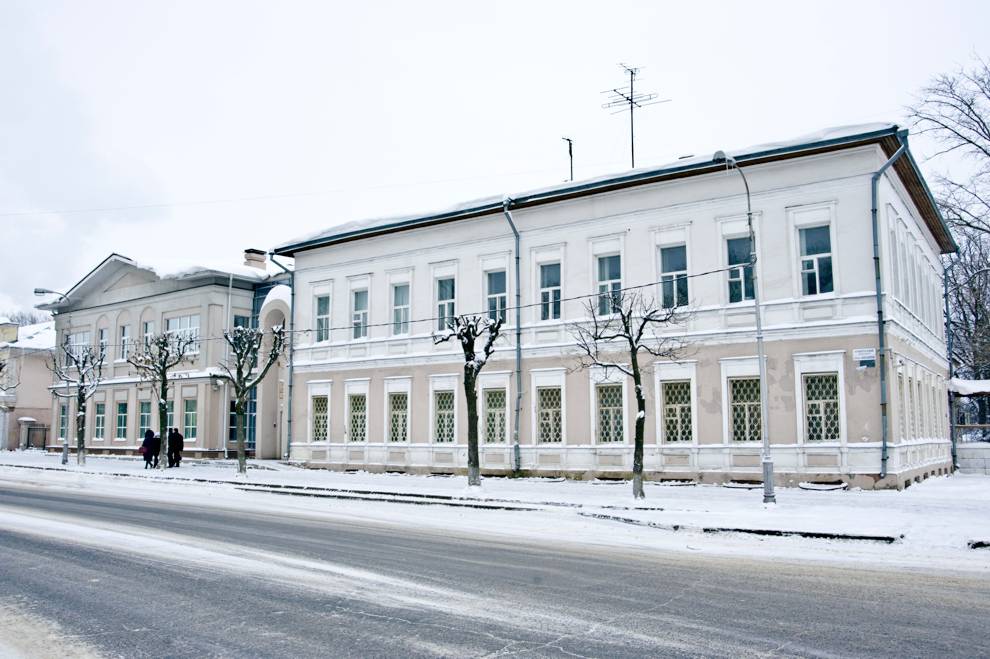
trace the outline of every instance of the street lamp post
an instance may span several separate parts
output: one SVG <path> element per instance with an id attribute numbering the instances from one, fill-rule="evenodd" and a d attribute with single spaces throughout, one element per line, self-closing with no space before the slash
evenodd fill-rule
<path id="1" fill-rule="evenodd" d="M 62 439 L 63 443 L 62 449 L 61 464 L 67 465 L 69 454 L 68 422 L 69 416 L 68 417 L 69 402 L 64 403 L 67 406 L 65 435 Z M 57 295 L 58 299 L 65 300 L 69 299 L 66 294 L 46 288 L 35 288 L 33 292 L 35 296 L 49 295 L 47 294 Z M 59 428 L 61 431 L 61 402 L 58 410 Z M 68 401 L 69 389 L 69 383 L 66 379 L 66 401 Z M 56 355 L 53 359 L 58 359 Z"/>
<path id="2" fill-rule="evenodd" d="M 750 243 L 750 266 L 752 270 L 753 292 L 760 387 L 761 427 L 762 451 L 761 460 L 763 476 L 764 503 L 776 503 L 774 488 L 774 474 L 772 457 L 770 449 L 768 428 L 769 422 L 768 399 L 768 390 L 762 317 L 757 269 L 757 245 L 753 224 L 750 189 L 747 178 L 735 159 L 720 150 L 713 155 L 712 162 L 717 163 L 724 163 L 738 172 L 744 183 L 747 205 L 747 224 Z M 743 293 L 746 286 L 743 282 Z"/>

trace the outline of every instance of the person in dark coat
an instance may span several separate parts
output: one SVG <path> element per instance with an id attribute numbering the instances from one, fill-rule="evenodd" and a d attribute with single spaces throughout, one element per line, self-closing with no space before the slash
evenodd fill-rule
<path id="1" fill-rule="evenodd" d="M 153 434 L 152 447 L 153 463 L 153 467 L 157 468 L 159 463 L 159 457 L 161 453 L 162 445 L 162 440 L 160 434 Z"/>
<path id="2" fill-rule="evenodd" d="M 173 439 L 173 444 L 171 445 L 173 456 L 174 466 L 179 468 L 182 457 L 181 453 L 184 448 L 184 439 L 183 435 L 179 433 L 176 427 Z"/>
<path id="3" fill-rule="evenodd" d="M 146 429 L 140 451 L 144 457 L 145 465 L 144 469 L 152 468 L 152 461 L 154 454 L 155 435 L 151 429 Z"/>

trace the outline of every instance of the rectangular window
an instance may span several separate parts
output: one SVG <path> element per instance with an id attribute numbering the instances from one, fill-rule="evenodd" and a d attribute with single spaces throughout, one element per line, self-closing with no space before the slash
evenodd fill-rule
<path id="1" fill-rule="evenodd" d="M 899 424 L 899 436 L 902 441 L 907 438 L 906 429 L 905 391 L 904 390 L 904 377 L 902 373 L 898 373 L 898 400 L 899 412 L 898 416 Z"/>
<path id="2" fill-rule="evenodd" d="M 805 419 L 806 437 L 808 441 L 838 441 L 840 437 L 840 421 L 838 379 L 838 373 L 825 373 L 823 374 L 804 374 Z"/>
<path id="3" fill-rule="evenodd" d="M 597 257 L 597 273 L 599 300 L 598 307 L 598 315 L 608 315 L 614 313 L 621 303 L 621 259 L 619 255 Z"/>
<path id="4" fill-rule="evenodd" d="M 152 338 L 155 332 L 155 325 L 153 321 L 146 321 L 142 323 L 142 330 L 143 342 L 145 347 L 149 346 Z"/>
<path id="5" fill-rule="evenodd" d="M 540 265 L 540 289 L 541 311 L 541 320 L 555 320 L 561 318 L 561 263 L 556 263 Z"/>
<path id="6" fill-rule="evenodd" d="M 368 334 L 368 290 L 352 290 L 352 318 L 353 338 L 356 339 L 366 338 Z"/>
<path id="7" fill-rule="evenodd" d="M 693 438 L 692 422 L 691 381 L 670 381 L 661 383 L 664 441 L 669 442 L 690 442 Z"/>
<path id="8" fill-rule="evenodd" d="M 330 296 L 316 296 L 316 342 L 322 342 L 330 340 Z"/>
<path id="9" fill-rule="evenodd" d="M 829 225 L 818 227 L 799 229 L 801 257 L 801 269 L 802 291 L 804 295 L 814 295 L 822 293 L 831 293 L 833 289 L 832 263 Z"/>
<path id="10" fill-rule="evenodd" d="M 245 437 L 245 447 L 249 449 L 253 448 L 255 444 L 257 415 L 257 388 L 252 388 L 249 393 L 249 397 L 247 403 Z M 237 438 L 237 418 L 235 401 L 231 400 L 229 403 L 228 442 L 236 442 Z"/>
<path id="11" fill-rule="evenodd" d="M 104 403 L 95 403 L 94 426 L 94 439 L 101 440 L 105 439 L 106 417 L 106 407 Z"/>
<path id="12" fill-rule="evenodd" d="M 197 436 L 198 425 L 197 420 L 197 400 L 193 399 L 187 399 L 183 401 L 183 435 L 186 440 L 195 440 Z"/>
<path id="13" fill-rule="evenodd" d="M 392 287 L 392 333 L 396 335 L 403 334 L 408 334 L 410 330 L 410 288 L 409 284 L 397 284 Z"/>
<path id="14" fill-rule="evenodd" d="M 483 389 L 484 421 L 484 442 L 489 443 L 502 443 L 506 441 L 507 422 L 506 405 L 506 390 L 503 388 Z"/>
<path id="15" fill-rule="evenodd" d="M 104 356 L 108 354 L 109 342 L 108 329 L 104 328 L 98 329 L 98 344 L 99 354 L 104 355 Z"/>
<path id="16" fill-rule="evenodd" d="M 754 299 L 753 269 L 751 265 L 751 242 L 749 237 L 726 239 L 728 274 L 729 303 L 734 303 Z"/>
<path id="17" fill-rule="evenodd" d="M 536 389 L 537 397 L 537 438 L 539 443 L 560 443 L 562 439 L 562 392 L 560 387 L 540 387 Z"/>
<path id="18" fill-rule="evenodd" d="M 120 439 L 126 439 L 127 429 L 128 404 L 125 402 L 118 402 L 116 410 L 116 427 L 115 438 Z"/>
<path id="19" fill-rule="evenodd" d="M 445 278 L 436 280 L 437 320 L 437 331 L 443 331 L 449 328 L 449 324 L 452 323 L 455 315 L 455 280 L 452 278 Z"/>
<path id="20" fill-rule="evenodd" d="M 660 250 L 662 300 L 663 308 L 671 308 L 688 305 L 688 286 L 686 256 L 686 246 L 681 246 L 665 247 Z"/>
<path id="21" fill-rule="evenodd" d="M 234 315 L 233 320 L 233 328 L 251 328 L 251 320 L 250 316 L 242 315 Z"/>
<path id="22" fill-rule="evenodd" d="M 172 318 L 166 320 L 166 332 L 185 339 L 193 341 L 186 352 L 195 353 L 199 351 L 199 345 L 198 341 L 200 334 L 200 318 L 198 314 L 196 315 L 189 315 Z"/>
<path id="23" fill-rule="evenodd" d="M 736 441 L 757 441 L 761 439 L 760 384 L 759 378 L 729 379 L 731 415 L 731 440 Z"/>
<path id="24" fill-rule="evenodd" d="M 168 400 L 170 401 L 166 401 L 166 428 L 175 428 L 174 419 L 174 401 Z"/>
<path id="25" fill-rule="evenodd" d="M 150 428 L 151 424 L 151 401 L 141 401 L 139 404 L 139 437 L 142 441 L 146 430 Z"/>
<path id="26" fill-rule="evenodd" d="M 312 412 L 312 441 L 327 441 L 328 437 L 328 423 L 329 419 L 328 406 L 328 396 L 322 395 L 320 396 L 313 396 L 311 400 Z"/>
<path id="27" fill-rule="evenodd" d="M 70 335 L 69 338 L 69 351 L 77 360 L 81 360 L 84 352 L 89 347 L 90 339 L 90 332 L 78 332 Z"/>
<path id="28" fill-rule="evenodd" d="M 408 393 L 404 392 L 395 392 L 389 394 L 389 441 L 394 442 L 406 442 L 408 439 Z"/>
<path id="29" fill-rule="evenodd" d="M 128 359 L 130 355 L 130 329 L 128 325 L 120 326 L 119 343 L 119 359 L 124 360 Z"/>
<path id="30" fill-rule="evenodd" d="M 455 397 L 453 391 L 434 391 L 434 407 L 435 441 L 439 443 L 453 443 L 455 440 L 455 410 L 454 405 Z"/>
<path id="31" fill-rule="evenodd" d="M 623 422 L 623 408 L 622 385 L 600 384 L 596 386 L 596 394 L 598 410 L 598 438 L 600 443 L 615 443 L 624 441 Z"/>
<path id="32" fill-rule="evenodd" d="M 918 439 L 918 434 L 916 428 L 916 407 L 915 390 L 913 378 L 909 376 L 908 379 L 908 403 L 907 410 L 909 425 L 909 437 L 912 439 Z"/>
<path id="33" fill-rule="evenodd" d="M 64 403 L 59 405 L 59 439 L 66 439 L 68 430 L 68 405 Z"/>
<path id="34" fill-rule="evenodd" d="M 349 440 L 353 442 L 364 442 L 367 438 L 367 398 L 365 394 L 351 394 L 348 396 L 349 418 Z"/>
<path id="35" fill-rule="evenodd" d="M 487 310 L 488 318 L 493 321 L 500 320 L 504 323 L 506 319 L 507 299 L 506 272 L 504 270 L 486 273 L 487 301 Z"/>

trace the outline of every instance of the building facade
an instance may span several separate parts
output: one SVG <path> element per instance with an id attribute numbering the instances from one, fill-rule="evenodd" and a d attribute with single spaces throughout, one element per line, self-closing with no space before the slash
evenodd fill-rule
<path id="1" fill-rule="evenodd" d="M 185 361 L 174 369 L 175 379 L 170 388 L 167 424 L 183 433 L 186 453 L 193 456 L 222 457 L 234 444 L 231 389 L 218 375 L 220 362 L 227 357 L 223 331 L 234 326 L 284 325 L 289 310 L 280 291 L 286 287 L 267 273 L 264 251 L 247 250 L 244 267 L 219 269 L 195 267 L 164 275 L 117 254 L 108 257 L 57 301 L 38 306 L 54 313 L 57 345 L 92 346 L 105 352 L 103 380 L 86 408 L 87 448 L 92 453 L 135 453 L 147 428 L 159 433 L 157 399 L 149 383 L 141 381 L 126 359 L 150 337 L 163 332 L 181 333 L 197 340 Z M 260 457 L 281 457 L 284 451 L 279 386 L 280 368 L 273 368 L 250 404 L 248 448 Z M 49 449 L 60 450 L 67 437 L 71 448 L 75 447 L 75 400 L 52 397 L 51 390 L 65 386 L 48 378 L 47 390 L 52 420 Z"/>
<path id="2" fill-rule="evenodd" d="M 23 448 L 43 446 L 50 422 L 51 400 L 47 387 L 51 379 L 48 363 L 54 344 L 54 322 L 46 322 L 20 326 L 0 318 L 0 362 L 6 365 L 0 377 L 0 449 L 12 450 Z"/>
<path id="3" fill-rule="evenodd" d="M 578 368 L 572 327 L 587 320 L 586 302 L 605 292 L 636 288 L 688 313 L 686 324 L 663 330 L 687 345 L 677 359 L 648 363 L 645 470 L 649 479 L 760 480 L 759 380 L 744 187 L 738 174 L 701 157 L 670 165 L 468 204 L 446 212 L 348 224 L 277 248 L 274 253 L 295 258 L 291 457 L 317 467 L 452 473 L 466 469 L 466 416 L 460 347 L 432 340 L 452 314 L 504 315 L 506 324 L 496 352 L 480 376 L 479 396 L 482 473 L 505 474 L 514 468 L 516 442 L 522 472 L 579 477 L 622 477 L 631 474 L 635 401 L 628 378 Z M 950 468 L 940 256 L 955 246 L 908 151 L 878 179 L 876 257 L 871 220 L 872 177 L 907 139 L 894 125 L 849 127 L 733 154 L 749 180 L 758 250 L 759 288 L 766 338 L 770 435 L 779 483 L 843 480 L 862 487 L 894 487 Z M 879 359 L 878 299 L 883 308 L 887 363 Z M 517 336 L 521 355 L 521 389 L 515 379 Z M 885 370 L 888 402 L 882 406 L 880 370 Z M 521 323 L 514 322 L 518 293 Z"/>

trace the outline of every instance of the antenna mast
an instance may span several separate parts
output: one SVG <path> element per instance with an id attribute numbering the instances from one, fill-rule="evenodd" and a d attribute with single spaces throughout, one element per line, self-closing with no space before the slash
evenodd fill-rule
<path id="1" fill-rule="evenodd" d="M 611 114 L 615 114 L 628 111 L 630 118 L 630 145 L 631 167 L 635 169 L 635 146 L 634 113 L 636 109 L 651 105 L 669 102 L 671 99 L 656 100 L 659 94 L 653 93 L 635 93 L 635 82 L 640 69 L 619 63 L 629 78 L 629 85 L 611 89 L 601 92 L 609 95 L 606 102 L 601 105 L 603 109 L 619 108 Z"/>
<path id="2" fill-rule="evenodd" d="M 570 164 L 570 176 L 569 180 L 573 181 L 574 177 L 573 162 L 573 139 L 566 137 L 562 137 L 562 140 L 566 141 L 568 145 L 568 152 Z"/>

